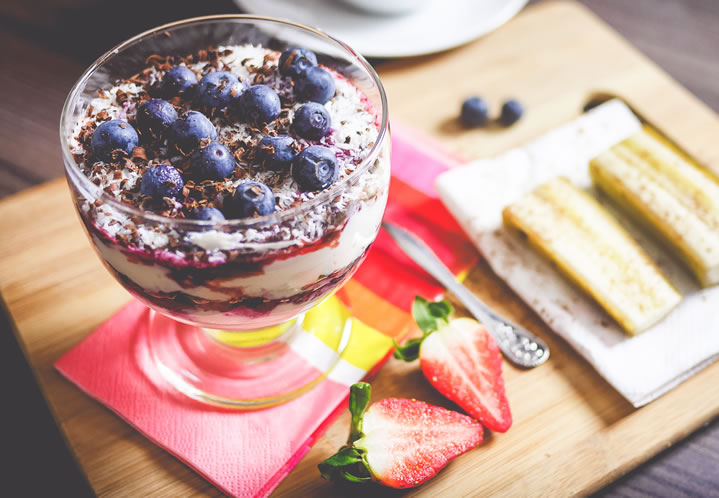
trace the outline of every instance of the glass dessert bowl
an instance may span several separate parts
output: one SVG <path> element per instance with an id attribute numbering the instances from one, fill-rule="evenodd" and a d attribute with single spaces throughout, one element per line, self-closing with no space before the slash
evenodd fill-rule
<path id="1" fill-rule="evenodd" d="M 369 64 L 346 45 L 316 30 L 277 20 L 236 15 L 192 19 L 163 26 L 132 38 L 102 56 L 80 77 L 67 98 L 61 120 L 61 141 L 67 177 L 80 218 L 100 258 L 111 273 L 134 296 L 149 307 L 148 342 L 157 371 L 180 392 L 207 403 L 236 408 L 260 408 L 297 397 L 327 376 L 338 362 L 352 332 L 347 319 L 327 319 L 314 337 L 303 326 L 305 314 L 327 299 L 353 275 L 377 235 L 387 199 L 390 176 L 387 101 L 380 80 Z"/>

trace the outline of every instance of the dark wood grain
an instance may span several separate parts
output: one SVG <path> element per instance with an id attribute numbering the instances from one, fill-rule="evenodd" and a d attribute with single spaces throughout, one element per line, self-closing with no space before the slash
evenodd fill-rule
<path id="1" fill-rule="evenodd" d="M 0 147 L 0 198 L 61 175 L 62 171 L 57 130 L 61 106 L 70 87 L 80 73 L 95 57 L 114 44 L 141 30 L 169 21 L 195 15 L 237 11 L 232 1 L 195 2 L 182 0 L 103 2 L 88 0 L 44 0 L 36 2 L 6 0 L 0 3 Z M 714 0 L 580 0 L 713 109 L 719 111 L 719 3 Z M 600 492 L 600 496 L 640 497 L 645 496 L 719 496 L 719 422 L 715 421 Z M 36 405 L 38 394 L 28 388 L 26 400 L 21 395 L 8 409 L 17 414 Z M 22 352 L 11 345 L 0 352 L 0 360 L 4 365 L 23 364 Z M 58 442 L 46 451 L 57 453 L 62 460 L 63 450 Z M 24 428 L 9 427 L 4 418 L 0 431 L 16 431 Z M 28 435 L 33 428 L 24 427 Z"/>
<path id="2" fill-rule="evenodd" d="M 48 51 L 44 46 L 12 33 L 0 32 L 0 46 L 14 48 L 2 52 L 2 61 L 0 75 L 0 94 L 3 101 L 0 107 L 0 135 L 2 142 L 0 149 L 0 197 L 59 176 L 62 172 L 62 162 L 59 152 L 59 137 L 58 126 L 62 105 L 74 81 L 84 68 L 84 64 L 62 55 Z"/>
<path id="3" fill-rule="evenodd" d="M 688 89 L 716 111 L 719 111 L 719 37 L 719 3 L 715 0 L 580 0 L 587 6 Z"/>

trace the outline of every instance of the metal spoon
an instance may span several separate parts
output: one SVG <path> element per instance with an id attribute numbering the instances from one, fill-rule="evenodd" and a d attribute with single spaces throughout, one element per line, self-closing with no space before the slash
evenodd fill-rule
<path id="1" fill-rule="evenodd" d="M 495 340 L 507 359 L 516 365 L 525 368 L 533 368 L 543 363 L 549 358 L 550 352 L 548 346 L 540 339 L 525 329 L 501 316 L 485 304 L 467 289 L 441 261 L 427 244 L 414 234 L 396 225 L 386 222 L 382 222 L 382 226 L 392 237 L 408 256 L 456 296 L 476 319 L 486 327 Z"/>

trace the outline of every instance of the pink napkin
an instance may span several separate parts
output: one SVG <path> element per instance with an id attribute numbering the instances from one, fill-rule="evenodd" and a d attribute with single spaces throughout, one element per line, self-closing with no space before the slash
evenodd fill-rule
<path id="1" fill-rule="evenodd" d="M 260 411 L 240 412 L 211 408 L 176 393 L 162 382 L 149 355 L 144 333 L 150 312 L 145 306 L 133 300 L 85 340 L 58 361 L 55 366 L 62 374 L 88 394 L 108 407 L 155 443 L 169 451 L 212 482 L 225 493 L 235 496 L 266 496 L 304 455 L 324 429 L 323 421 L 330 422 L 334 411 L 344 408 L 342 402 L 347 394 L 347 386 L 328 379 L 305 395 L 279 407 Z"/>
<path id="2" fill-rule="evenodd" d="M 140 303 L 132 301 L 55 364 L 59 372 L 90 396 L 105 405 L 156 444 L 173 454 L 228 494 L 234 496 L 267 496 L 291 470 L 339 413 L 346 409 L 348 386 L 329 378 L 303 396 L 285 404 L 260 411 L 240 412 L 209 407 L 179 395 L 163 383 L 149 356 L 145 334 L 150 312 Z M 394 126 L 392 163 L 393 177 L 409 187 L 390 192 L 390 204 L 395 203 L 392 219 L 401 219 L 418 227 L 422 224 L 412 219 L 411 210 L 421 208 L 423 203 L 413 204 L 413 198 L 431 199 L 432 207 L 443 220 L 452 219 L 438 200 L 432 186 L 437 175 L 457 160 L 441 156 L 427 146 L 426 137 L 419 138 L 407 130 Z M 403 282 L 392 279 L 393 298 L 384 295 L 381 288 L 371 290 L 384 299 L 397 303 L 398 295 L 404 301 L 419 289 L 410 281 Z M 381 260 L 389 242 L 378 241 L 357 276 L 361 284 L 363 271 L 367 280 L 372 280 L 373 260 Z M 453 239 L 473 250 L 457 226 L 449 226 Z M 464 250 L 453 251 L 443 247 L 448 257 Z M 168 326 L 172 326 L 172 320 L 162 318 Z M 424 144 L 422 150 L 415 144 Z"/>

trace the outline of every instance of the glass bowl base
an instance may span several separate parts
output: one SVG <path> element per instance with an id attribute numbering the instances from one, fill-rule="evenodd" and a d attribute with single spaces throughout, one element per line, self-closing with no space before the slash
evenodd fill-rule
<path id="1" fill-rule="evenodd" d="M 203 328 L 178 322 L 151 309 L 149 318 L 148 337 L 149 348 L 156 368 L 165 380 L 184 395 L 204 403 L 227 408 L 245 410 L 259 409 L 283 403 L 303 394 L 325 379 L 338 362 L 349 341 L 351 330 L 351 320 L 346 314 L 336 312 L 331 299 L 289 322 L 268 328 L 252 331 L 222 331 Z"/>

